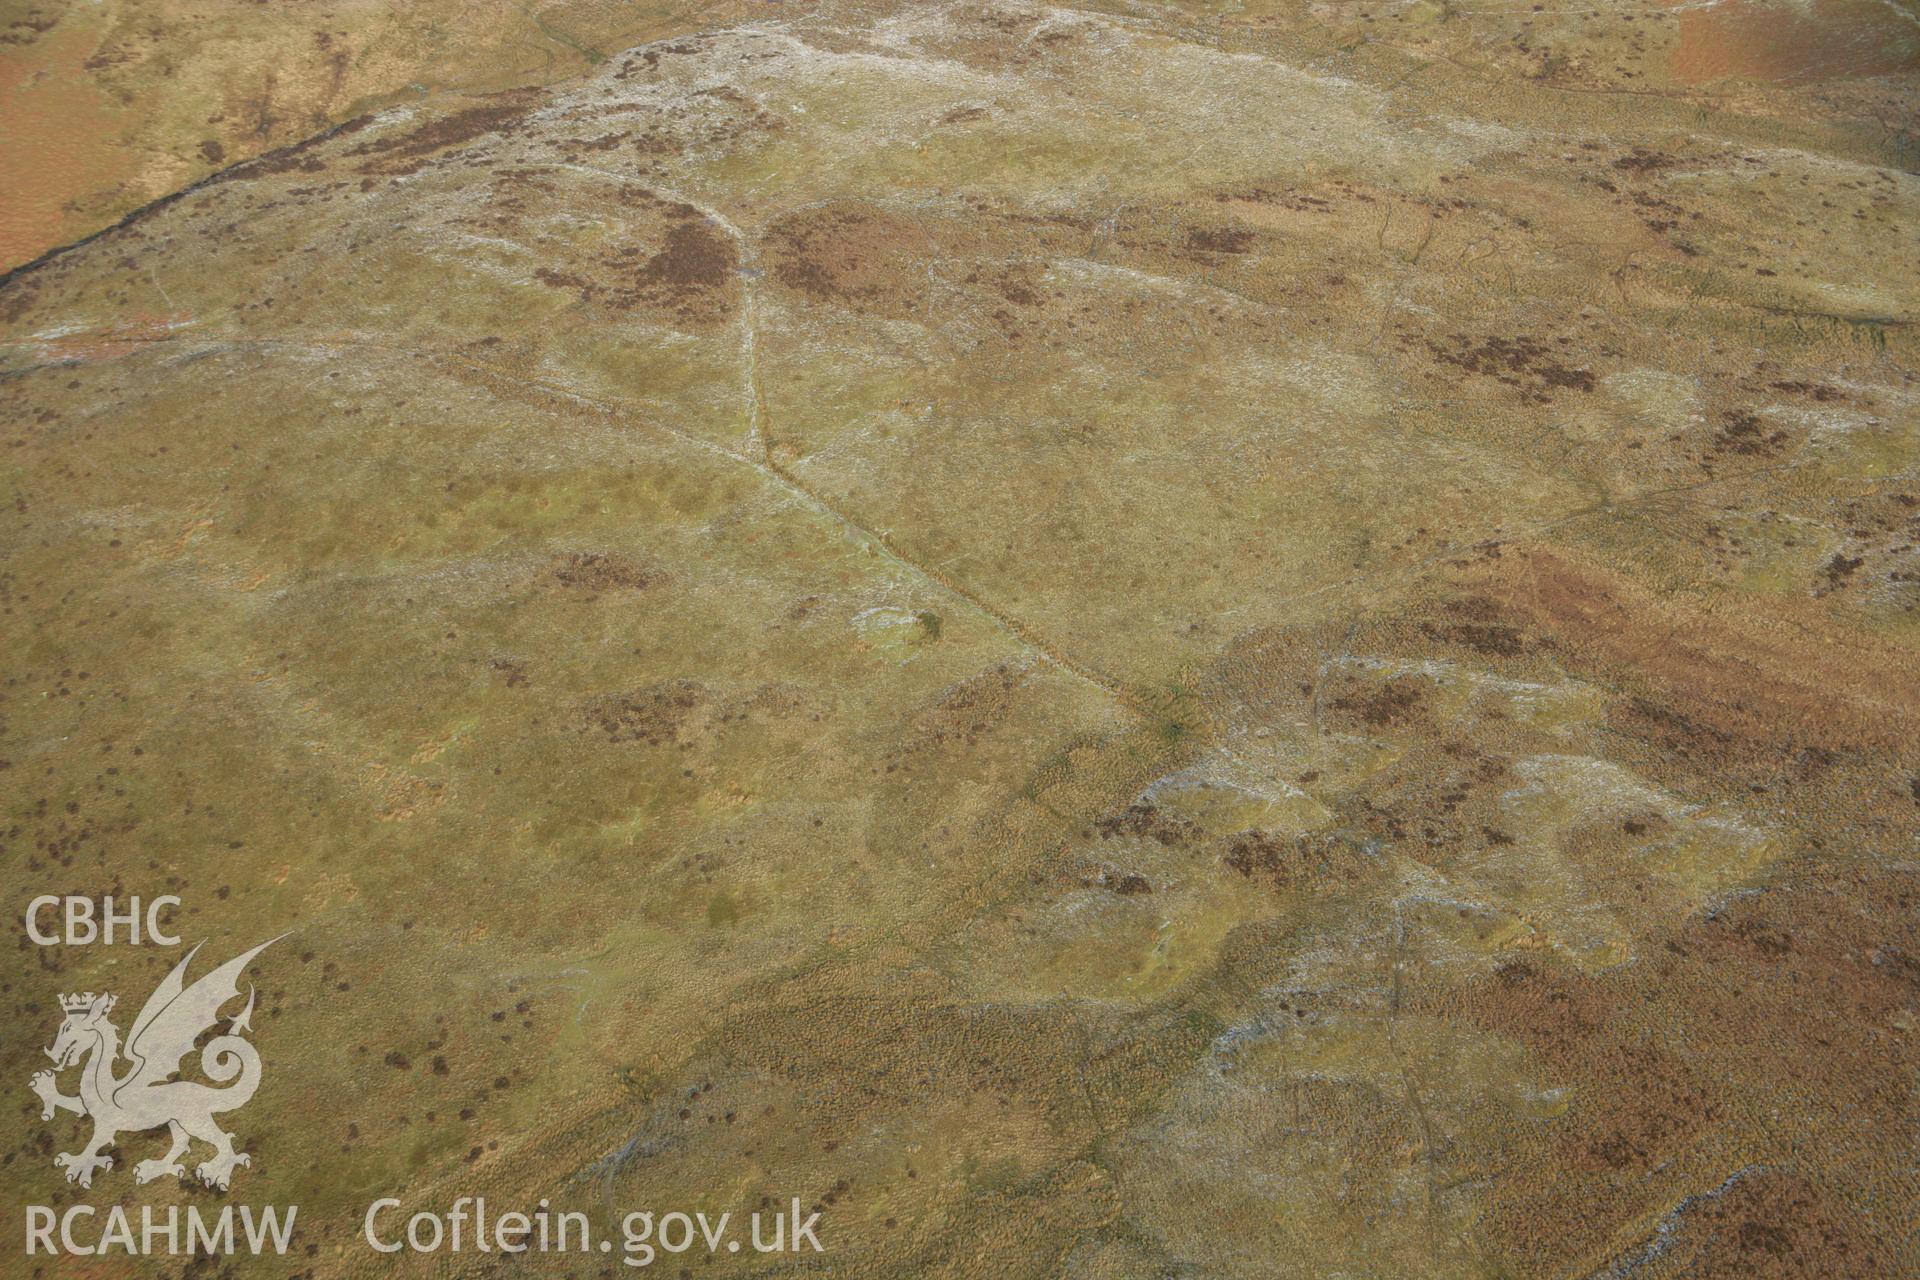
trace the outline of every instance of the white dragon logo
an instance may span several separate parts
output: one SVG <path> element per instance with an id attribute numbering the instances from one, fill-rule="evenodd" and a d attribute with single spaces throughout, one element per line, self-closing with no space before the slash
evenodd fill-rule
<path id="1" fill-rule="evenodd" d="M 257 946 L 186 987 L 185 973 L 199 946 L 178 963 L 149 998 L 134 1021 L 123 1051 L 130 1068 L 116 1076 L 115 1066 L 122 1053 L 119 1029 L 107 1019 L 117 999 L 111 994 L 62 995 L 64 1018 L 53 1046 L 45 1051 L 56 1068 L 36 1073 L 29 1084 L 41 1100 L 43 1121 L 61 1109 L 92 1118 L 95 1126 L 90 1143 L 80 1153 L 55 1155 L 54 1165 L 65 1169 L 67 1180 L 89 1188 L 95 1171 L 112 1168 L 113 1157 L 103 1154 L 121 1132 L 168 1127 L 173 1145 L 163 1158 L 138 1162 L 135 1179 L 141 1184 L 165 1174 L 185 1176 L 179 1160 L 195 1138 L 211 1145 L 215 1154 L 196 1169 L 202 1183 L 227 1190 L 235 1167 L 252 1163 L 247 1155 L 235 1152 L 232 1137 L 215 1123 L 214 1115 L 239 1109 L 252 1098 L 260 1082 L 261 1065 L 257 1050 L 241 1036 L 249 1031 L 255 996 L 250 986 L 245 1010 L 229 1020 L 227 1033 L 208 1039 L 199 1059 L 205 1075 L 225 1088 L 172 1078 L 199 1037 L 217 1024 L 221 1007 L 239 995 L 237 982 L 248 964 L 277 938 Z M 55 1074 L 85 1060 L 77 1098 L 60 1094 Z"/>

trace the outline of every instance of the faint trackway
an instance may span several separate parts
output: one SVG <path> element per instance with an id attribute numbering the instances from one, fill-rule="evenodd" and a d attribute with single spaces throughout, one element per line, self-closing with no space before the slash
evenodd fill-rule
<path id="1" fill-rule="evenodd" d="M 922 578 L 986 616 L 1002 631 L 1061 670 L 1093 686 L 1138 715 L 1152 716 L 1144 701 L 1121 682 L 1067 652 L 1029 624 L 984 598 L 978 591 L 900 547 L 891 534 L 865 522 L 810 485 L 777 459 L 773 431 L 761 385 L 758 348 L 759 268 L 755 239 L 719 210 L 674 189 L 649 182 L 652 191 L 697 211 L 733 239 L 738 255 L 737 277 L 742 293 L 739 328 L 742 409 L 747 432 L 744 450 L 732 450 L 659 423 L 665 430 L 751 468 L 798 500 L 828 517 L 912 575 Z M 576 163 L 555 165 L 622 182 L 632 181 L 631 176 Z M 592 399 L 562 387 L 515 377 L 515 381 L 586 402 Z M 619 407 L 593 401 L 598 408 L 619 413 Z"/>
<path id="2" fill-rule="evenodd" d="M 834 500 L 817 491 L 776 459 L 759 380 L 755 311 L 757 300 L 752 277 L 743 271 L 741 356 L 743 408 L 747 429 L 746 450 L 734 449 L 656 419 L 645 425 L 680 442 L 752 469 L 768 482 L 835 523 L 893 563 L 986 616 L 996 627 L 1058 669 L 1092 686 L 1139 716 L 1151 718 L 1154 714 L 1145 701 L 1123 683 L 1070 654 L 1026 622 L 984 598 L 977 590 L 904 550 L 889 533 L 867 524 Z M 342 349 L 362 349 L 419 357 L 479 374 L 497 395 L 507 386 L 562 398 L 625 422 L 633 408 L 550 381 L 534 378 L 450 352 L 405 347 L 356 335 L 297 338 L 179 334 L 114 336 L 131 349 L 193 342 L 211 350 L 280 347 L 334 354 Z M 745 235 L 727 219 L 670 191 L 661 193 L 702 211 L 741 243 L 744 267 L 750 249 Z M 58 359 L 0 373 L 0 377 L 15 377 L 73 362 Z M 32 346 L 31 341 L 3 345 Z"/>
<path id="3" fill-rule="evenodd" d="M 830 519 L 881 556 L 981 613 L 1017 642 L 1060 670 L 1094 687 L 1138 716 L 1153 717 L 1145 701 L 1122 683 L 1066 652 L 1024 621 L 985 599 L 973 588 L 937 568 L 926 565 L 898 545 L 891 534 L 872 527 L 812 487 L 774 459 L 772 443 L 766 430 L 758 385 L 757 362 L 749 361 L 745 374 L 749 445 L 757 442 L 758 455 L 729 447 L 661 421 L 649 420 L 646 426 L 679 442 L 749 468 L 787 495 Z M 495 395 L 533 392 L 564 399 L 624 424 L 630 421 L 632 408 L 560 384 L 530 377 L 447 351 L 421 351 L 358 338 L 330 339 L 240 338 L 228 340 L 204 340 L 209 347 L 288 347 L 331 353 L 342 348 L 362 348 L 415 356 L 476 374 Z M 153 343 L 184 339 L 151 339 Z"/>
<path id="4" fill-rule="evenodd" d="M 650 422 L 651 427 L 750 469 L 804 505 L 824 515 L 891 562 L 983 614 L 1007 635 L 1066 673 L 1088 683 L 1136 714 L 1148 717 L 1152 714 L 1142 699 L 1122 683 L 1067 653 L 1024 621 L 985 599 L 973 588 L 933 566 L 927 565 L 899 546 L 891 534 L 869 525 L 812 487 L 776 460 L 759 390 L 756 366 L 748 365 L 746 401 L 750 445 L 757 442 L 758 454 L 731 449 L 664 423 Z M 525 377 L 460 357 L 441 355 L 434 358 L 453 362 L 493 379 L 502 379 L 513 385 L 562 397 L 625 421 L 628 413 L 623 407 L 560 385 Z"/>

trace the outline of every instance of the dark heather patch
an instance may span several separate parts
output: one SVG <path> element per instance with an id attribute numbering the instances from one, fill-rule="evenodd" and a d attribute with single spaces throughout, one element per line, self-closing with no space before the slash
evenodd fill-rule
<path id="1" fill-rule="evenodd" d="M 687 721 L 707 700 L 705 689 L 693 681 L 679 680 L 656 684 L 642 689 L 604 696 L 586 705 L 581 714 L 582 730 L 602 733 L 610 744 L 640 743 L 653 746 L 677 743 Z"/>
<path id="2" fill-rule="evenodd" d="M 1758 418 L 1750 411 L 1736 410 L 1727 415 L 1721 428 L 1712 439 L 1713 453 L 1746 456 L 1773 456 L 1781 450 L 1789 438 L 1786 432 L 1778 430 L 1768 432 Z"/>
<path id="3" fill-rule="evenodd" d="M 1424 696 L 1420 682 L 1404 677 L 1395 677 L 1369 694 L 1342 697 L 1331 700 L 1330 707 L 1356 714 L 1364 723 L 1376 728 L 1404 725 L 1416 719 L 1422 711 Z"/>
<path id="4" fill-rule="evenodd" d="M 553 580 L 563 587 L 597 591 L 617 589 L 638 590 L 653 586 L 661 576 L 619 555 L 595 553 L 571 553 L 552 570 Z"/>
<path id="5" fill-rule="evenodd" d="M 1541 404 L 1552 403 L 1552 393 L 1563 389 L 1591 393 L 1597 382 L 1591 370 L 1562 364 L 1557 353 L 1545 343 L 1523 334 L 1512 338 L 1489 336 L 1477 340 L 1455 333 L 1449 346 L 1429 341 L 1428 347 L 1436 359 L 1477 376 L 1488 377 L 1516 389 L 1523 400 Z"/>
<path id="6" fill-rule="evenodd" d="M 731 240 L 704 221 L 679 222 L 669 230 L 665 247 L 642 267 L 639 278 L 643 288 L 661 288 L 667 291 L 671 302 L 685 303 L 704 293 L 724 288 L 730 279 L 735 263 L 734 249 Z"/>
<path id="7" fill-rule="evenodd" d="M 1420 630 L 1430 639 L 1451 642 L 1484 654 L 1505 657 L 1515 657 L 1527 652 L 1527 641 L 1522 632 L 1511 626 L 1496 624 L 1468 623 L 1436 624 L 1423 622 Z"/>
<path id="8" fill-rule="evenodd" d="M 1674 157 L 1642 147 L 1636 147 L 1628 155 L 1615 159 L 1612 163 L 1612 167 L 1623 172 L 1640 175 L 1656 172 L 1672 165 L 1677 162 Z"/>
<path id="9" fill-rule="evenodd" d="M 358 172 L 380 174 L 403 174 L 417 171 L 429 155 L 489 135 L 508 132 L 543 96 L 537 91 L 517 90 L 495 96 L 484 104 L 463 109 L 429 122 L 406 133 L 375 138 L 350 149 L 347 155 L 369 157 Z"/>
<path id="10" fill-rule="evenodd" d="M 1218 228 L 1208 229 L 1196 228 L 1189 231 L 1186 240 L 1187 249 L 1208 253 L 1243 254 L 1247 252 L 1254 239 L 1253 232 L 1243 228 Z"/>

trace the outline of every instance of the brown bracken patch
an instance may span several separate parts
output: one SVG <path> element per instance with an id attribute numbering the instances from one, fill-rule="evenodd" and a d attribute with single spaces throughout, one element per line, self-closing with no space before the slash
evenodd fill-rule
<path id="1" fill-rule="evenodd" d="M 1884 752 L 1897 761 L 1914 756 L 1920 723 L 1920 680 L 1907 653 L 1886 640 L 1839 627 L 1814 605 L 1774 599 L 1761 606 L 1734 600 L 1709 613 L 1667 602 L 1557 551 L 1537 550 L 1484 564 L 1480 593 L 1499 604 L 1514 625 L 1548 634 L 1568 664 L 1637 684 L 1639 692 L 1617 703 L 1609 719 L 1656 735 L 1665 749 L 1721 766 L 1741 756 L 1777 763 L 1810 746 L 1833 752 Z"/>

